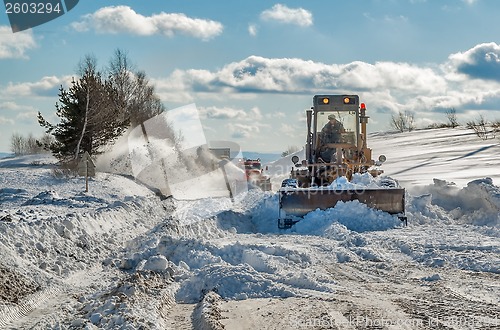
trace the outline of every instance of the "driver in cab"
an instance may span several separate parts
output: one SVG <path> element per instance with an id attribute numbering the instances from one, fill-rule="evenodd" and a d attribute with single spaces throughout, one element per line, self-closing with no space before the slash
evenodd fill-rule
<path id="1" fill-rule="evenodd" d="M 334 114 L 330 114 L 328 117 L 328 121 L 322 129 L 320 136 L 320 156 L 323 161 L 328 162 L 332 161 L 336 153 L 336 148 L 328 148 L 325 144 L 336 143 L 341 143 L 342 139 L 342 133 L 345 133 L 345 130 L 341 122 L 337 120 Z"/>
<path id="2" fill-rule="evenodd" d="M 345 133 L 345 130 L 341 122 L 337 120 L 334 114 L 330 114 L 328 117 L 328 121 L 322 129 L 321 134 L 321 140 L 322 144 L 335 143 L 340 143 L 342 138 L 342 133 Z"/>

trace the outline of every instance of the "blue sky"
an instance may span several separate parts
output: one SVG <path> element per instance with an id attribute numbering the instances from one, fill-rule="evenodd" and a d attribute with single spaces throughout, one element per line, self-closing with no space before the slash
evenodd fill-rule
<path id="1" fill-rule="evenodd" d="M 55 106 L 59 85 L 66 86 L 75 74 L 79 61 L 87 54 L 95 55 L 101 68 L 105 67 L 116 49 L 124 50 L 137 68 L 146 72 L 168 110 L 195 102 L 199 111 L 207 140 L 233 141 L 247 151 L 280 152 L 291 146 L 302 146 L 305 140 L 305 109 L 310 108 L 314 93 L 356 93 L 367 106 L 370 117 L 369 131 L 388 131 L 391 114 L 404 110 L 414 113 L 417 127 L 425 127 L 432 123 L 447 121 L 444 111 L 450 108 L 456 109 L 459 121 L 463 124 L 482 115 L 489 120 L 500 120 L 500 2 L 493 0 L 432 0 L 268 1 L 191 0 L 145 1 L 83 0 L 72 10 L 57 19 L 23 32 L 12 33 L 5 10 L 0 13 L 0 151 L 8 151 L 12 133 L 41 135 L 43 131 L 35 121 L 38 110 L 50 121 L 56 122 Z"/>

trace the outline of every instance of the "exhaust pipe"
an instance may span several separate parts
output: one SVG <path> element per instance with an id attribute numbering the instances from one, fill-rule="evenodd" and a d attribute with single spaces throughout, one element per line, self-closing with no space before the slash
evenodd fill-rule
<path id="1" fill-rule="evenodd" d="M 313 163 L 312 158 L 312 142 L 313 144 L 312 137 L 311 127 L 312 123 L 312 107 L 310 110 L 306 110 L 307 130 L 306 151 L 306 155 L 305 155 L 308 162 L 309 163 Z"/>

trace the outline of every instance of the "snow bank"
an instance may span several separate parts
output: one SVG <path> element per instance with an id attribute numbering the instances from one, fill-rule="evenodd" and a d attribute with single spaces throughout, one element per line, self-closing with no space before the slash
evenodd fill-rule
<path id="1" fill-rule="evenodd" d="M 484 178 L 471 181 L 464 187 L 460 188 L 454 184 L 443 180 L 435 179 L 432 185 L 416 188 L 412 190 L 414 194 L 424 192 L 426 194 L 415 196 L 411 200 L 409 210 L 419 223 L 426 223 L 438 219 L 466 224 L 495 227 L 500 224 L 500 188 L 494 185 L 491 178 Z"/>
<path id="2" fill-rule="evenodd" d="M 228 299 L 244 300 L 249 298 L 290 297 L 297 295 L 284 286 L 264 277 L 252 267 L 247 264 L 243 264 L 231 266 L 227 266 L 220 264 L 208 265 L 198 271 L 195 275 L 184 282 L 181 288 L 176 295 L 176 299 L 181 302 L 192 303 L 200 301 L 204 292 L 213 291 L 217 292 L 222 297 Z"/>
<path id="3" fill-rule="evenodd" d="M 27 168 L 27 167 L 38 168 L 50 168 L 54 165 L 58 163 L 58 161 L 52 154 L 48 153 L 43 153 L 39 154 L 25 155 L 17 156 L 13 156 L 2 158 L 0 158 L 0 168 L 6 169 L 7 168 L 18 168 L 22 167 Z"/>
<path id="4" fill-rule="evenodd" d="M 230 237 L 222 237 L 218 244 L 213 244 L 208 241 L 185 237 L 181 236 L 177 238 L 165 234 L 164 228 L 148 235 L 152 237 L 143 244 L 136 246 L 129 246 L 134 253 L 126 257 L 121 263 L 122 267 L 138 271 L 151 270 L 163 272 L 165 267 L 181 285 L 176 294 L 176 300 L 180 302 L 193 303 L 200 301 L 207 292 L 212 291 L 217 292 L 222 298 L 238 300 L 252 298 L 281 297 L 281 298 L 306 294 L 304 290 L 308 292 L 332 292 L 332 282 L 318 281 L 316 271 L 310 271 L 306 269 L 311 263 L 309 256 L 296 250 L 282 247 L 267 243 L 262 244 L 250 243 L 225 243 L 224 239 Z M 300 272 L 294 271 L 297 267 L 302 268 Z"/>

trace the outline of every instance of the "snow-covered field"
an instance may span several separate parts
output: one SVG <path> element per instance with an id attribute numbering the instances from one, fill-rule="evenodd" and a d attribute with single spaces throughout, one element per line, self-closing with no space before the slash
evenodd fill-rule
<path id="1" fill-rule="evenodd" d="M 32 156 L 0 159 L 0 328 L 11 329 L 390 329 L 500 329 L 500 147 L 498 139 L 482 140 L 466 129 L 438 129 L 399 134 L 372 134 L 369 141 L 375 156 L 386 154 L 385 173 L 407 188 L 406 205 L 409 224 L 403 228 L 397 219 L 356 202 L 342 203 L 327 211 L 314 211 L 290 230 L 277 230 L 278 200 L 276 183 L 286 176 L 289 159 L 283 159 L 269 165 L 275 187 L 271 193 L 252 190 L 235 198 L 210 198 L 195 200 L 160 199 L 146 187 L 127 177 L 102 172 L 90 181 L 86 194 L 84 178 L 60 178 L 49 157 Z"/>

